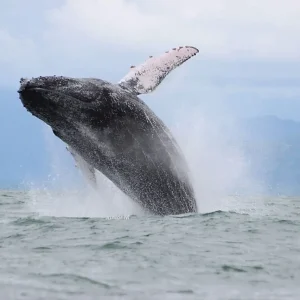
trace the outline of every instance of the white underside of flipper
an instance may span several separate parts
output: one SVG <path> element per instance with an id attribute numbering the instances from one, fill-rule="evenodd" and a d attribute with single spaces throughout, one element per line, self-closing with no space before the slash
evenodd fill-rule
<path id="1" fill-rule="evenodd" d="M 81 157 L 74 149 L 69 146 L 66 147 L 69 152 L 70 152 L 74 159 L 76 163 L 76 167 L 78 167 L 81 171 L 83 175 L 88 182 L 93 188 L 97 188 L 96 173 L 95 175 L 96 170 Z"/>
<path id="2" fill-rule="evenodd" d="M 144 94 L 152 92 L 162 81 L 170 72 L 195 55 L 200 51 L 197 48 L 189 46 L 174 48 L 160 56 L 156 57 L 151 57 L 142 64 L 136 67 L 132 67 L 129 73 L 123 78 L 118 82 L 121 86 L 130 90 L 138 94 Z"/>

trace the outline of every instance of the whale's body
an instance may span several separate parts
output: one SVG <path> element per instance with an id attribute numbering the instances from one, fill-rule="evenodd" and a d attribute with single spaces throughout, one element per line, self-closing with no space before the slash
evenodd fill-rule
<path id="1" fill-rule="evenodd" d="M 151 92 L 171 70 L 198 52 L 194 47 L 173 49 L 175 56 L 166 55 L 165 64 L 152 60 L 152 66 L 147 63 L 138 67 L 130 73 L 118 84 L 113 84 L 99 79 L 89 78 L 77 78 L 50 76 L 34 78 L 30 80 L 21 80 L 21 86 L 19 90 L 21 100 L 26 109 L 34 115 L 52 127 L 54 134 L 67 144 L 77 164 L 95 186 L 95 170 L 100 171 L 128 196 L 139 204 L 148 212 L 160 215 L 177 214 L 196 212 L 197 207 L 186 161 L 179 147 L 168 128 L 164 124 L 144 102 L 138 98 L 138 94 Z"/>

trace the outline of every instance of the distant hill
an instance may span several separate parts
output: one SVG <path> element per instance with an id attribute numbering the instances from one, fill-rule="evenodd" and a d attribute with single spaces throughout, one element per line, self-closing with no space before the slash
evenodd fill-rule
<path id="1" fill-rule="evenodd" d="M 241 121 L 242 135 L 244 141 L 243 145 L 246 155 L 251 161 L 253 171 L 256 177 L 264 181 L 269 188 L 270 194 L 300 195 L 300 122 L 280 119 L 274 116 L 264 116 Z"/>
<path id="2" fill-rule="evenodd" d="M 255 179 L 259 180 L 269 187 L 269 192 L 273 194 L 300 195 L 300 122 L 296 122 L 291 120 L 285 120 L 272 116 L 264 116 L 260 117 L 240 120 L 240 129 L 241 136 L 237 137 L 242 141 L 244 151 L 251 164 Z M 49 152 L 45 143 L 45 137 L 40 125 L 42 122 L 33 117 L 26 112 L 18 100 L 18 96 L 16 92 L 2 92 L 0 97 L 2 105 L 7 108 L 0 111 L 1 144 L 0 151 L 0 187 L 16 186 L 25 179 L 31 179 L 35 180 L 47 177 L 50 171 L 49 160 Z M 73 162 L 68 156 L 71 166 Z"/>

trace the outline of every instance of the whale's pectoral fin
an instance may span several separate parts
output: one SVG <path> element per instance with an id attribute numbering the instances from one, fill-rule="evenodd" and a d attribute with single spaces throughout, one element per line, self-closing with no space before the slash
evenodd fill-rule
<path id="1" fill-rule="evenodd" d="M 136 67 L 132 66 L 130 71 L 124 78 L 119 81 L 119 83 L 122 87 L 127 88 L 131 90 L 137 94 L 144 94 L 152 92 L 172 70 L 179 66 L 184 62 L 199 52 L 197 48 L 189 46 L 174 48 L 160 56 L 156 57 L 151 57 L 142 64 Z"/>
<path id="2" fill-rule="evenodd" d="M 97 186 L 96 176 L 95 173 L 95 169 L 82 158 L 74 149 L 69 146 L 67 146 L 66 149 L 70 152 L 74 159 L 76 163 L 76 167 L 78 167 L 81 171 L 84 176 L 92 187 L 96 188 Z"/>

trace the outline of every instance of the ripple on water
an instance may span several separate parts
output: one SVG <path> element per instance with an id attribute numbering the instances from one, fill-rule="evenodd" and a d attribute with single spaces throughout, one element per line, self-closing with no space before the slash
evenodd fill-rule
<path id="1" fill-rule="evenodd" d="M 29 211 L 23 194 L 5 192 L 9 196 L 1 197 L 0 213 L 1 217 L 0 246 L 1 251 L 0 280 L 1 295 L 3 299 L 47 299 L 63 299 L 67 300 L 108 298 L 117 299 L 258 299 L 262 300 L 275 299 L 300 299 L 300 258 L 299 221 L 295 216 L 300 203 L 298 199 L 280 198 L 268 199 L 271 210 L 265 215 L 252 214 L 250 210 L 245 213 L 217 211 L 203 215 L 195 214 L 163 217 L 137 216 L 124 220 L 97 218 L 42 217 Z M 279 206 L 280 210 L 272 209 Z"/>

